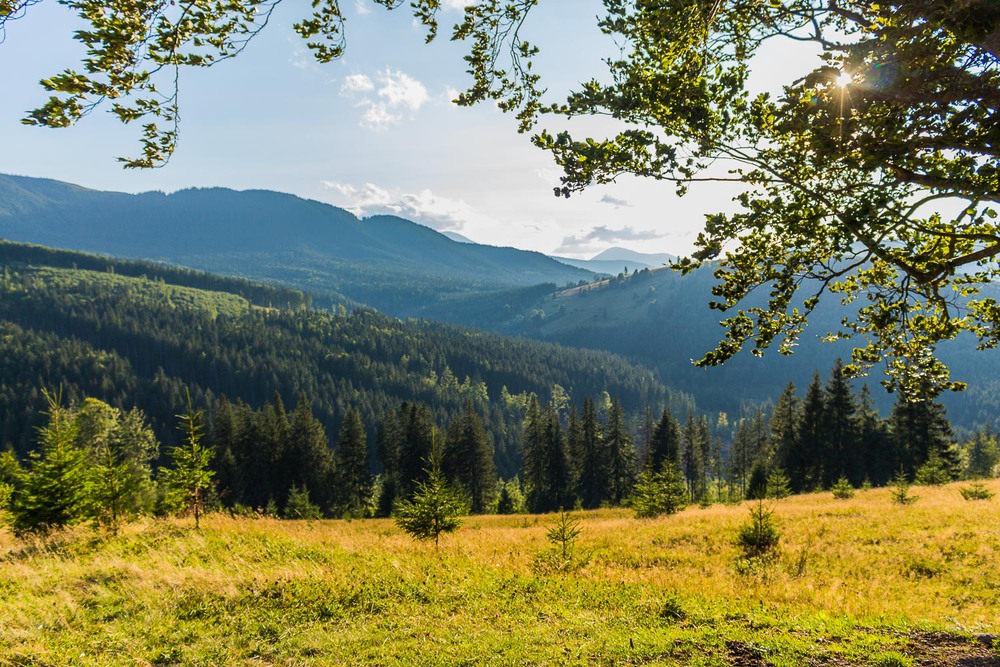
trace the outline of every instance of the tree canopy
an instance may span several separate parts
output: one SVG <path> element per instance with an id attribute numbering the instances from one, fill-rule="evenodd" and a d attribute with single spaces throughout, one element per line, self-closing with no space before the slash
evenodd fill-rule
<path id="1" fill-rule="evenodd" d="M 588 186 L 631 175 L 675 183 L 681 194 L 697 180 L 734 180 L 744 185 L 736 214 L 709 213 L 695 253 L 679 266 L 687 270 L 705 261 L 719 260 L 715 307 L 728 313 L 725 338 L 697 363 L 719 365 L 749 344 L 756 355 L 776 343 L 781 353 L 790 353 L 819 299 L 827 293 L 857 307 L 830 336 L 862 338 L 845 373 L 856 376 L 885 359 L 888 388 L 919 396 L 962 387 L 934 355 L 937 344 L 969 332 L 983 349 L 1000 343 L 1000 305 L 983 291 L 998 275 L 1000 184 L 1000 6 L 993 0 L 914 0 L 878 3 L 855 0 L 607 0 L 598 26 L 622 48 L 602 72 L 556 105 L 543 99 L 543 84 L 530 66 L 539 49 L 522 38 L 521 30 L 538 0 L 481 0 L 467 6 L 451 37 L 466 43 L 470 85 L 457 101 L 467 105 L 489 100 L 518 117 L 522 131 L 530 131 L 543 116 L 605 115 L 619 121 L 621 130 L 609 138 L 576 138 L 569 132 L 538 131 L 532 141 L 552 154 L 565 172 L 555 194 L 565 197 Z M 131 0 L 111 6 L 106 0 L 61 0 L 90 26 L 75 35 L 88 49 L 80 70 L 69 69 L 41 82 L 53 95 L 24 122 L 55 127 L 72 125 L 104 102 L 122 122 L 143 125 L 140 154 L 122 160 L 127 167 L 154 167 L 167 161 L 177 141 L 177 81 L 180 68 L 209 66 L 237 55 L 263 27 L 279 0 Z M 817 66 L 773 95 L 753 90 L 749 77 L 757 50 L 773 40 L 810 43 L 819 54 Z M 338 0 L 314 0 L 312 13 L 294 26 L 321 63 L 340 57 L 344 48 L 344 14 Z M 434 39 L 441 0 L 414 0 L 408 6 Z M 38 0 L 0 0 L 1 31 Z M 402 0 L 372 0 L 391 10 Z M 763 302 L 747 298 L 765 291 Z"/>

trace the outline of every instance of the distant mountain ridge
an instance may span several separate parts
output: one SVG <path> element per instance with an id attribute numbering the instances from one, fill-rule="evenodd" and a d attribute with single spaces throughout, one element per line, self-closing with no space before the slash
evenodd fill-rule
<path id="1" fill-rule="evenodd" d="M 0 175 L 0 238 L 118 256 L 171 262 L 199 269 L 284 282 L 313 292 L 319 299 L 347 297 L 396 315 L 407 315 L 445 295 L 493 290 L 544 283 L 567 284 L 593 278 L 592 272 L 559 263 L 540 253 L 454 241 L 429 228 L 394 216 L 375 216 L 361 220 L 345 210 L 297 196 L 262 190 L 237 191 L 221 188 L 190 189 L 168 194 L 157 192 L 134 194 L 96 191 L 52 180 Z"/>
<path id="2" fill-rule="evenodd" d="M 552 258 L 567 265 L 609 275 L 615 275 L 628 271 L 632 272 L 644 269 L 656 269 L 668 264 L 678 257 L 667 253 L 643 253 L 620 247 L 613 247 L 599 253 L 588 260 L 584 260 L 554 256 Z"/>

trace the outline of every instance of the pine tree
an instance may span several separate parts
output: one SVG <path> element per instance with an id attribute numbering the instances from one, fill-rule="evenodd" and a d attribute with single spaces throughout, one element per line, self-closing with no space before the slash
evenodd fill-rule
<path id="1" fill-rule="evenodd" d="M 96 399 L 87 398 L 76 412 L 74 420 L 78 426 L 77 437 L 78 447 L 87 453 L 86 495 L 88 515 L 98 523 L 107 526 L 116 531 L 122 521 L 150 509 L 152 499 L 151 464 L 158 454 L 159 445 L 143 414 L 137 408 L 125 413 Z"/>
<path id="2" fill-rule="evenodd" d="M 416 483 L 426 475 L 426 463 L 432 456 L 434 424 L 429 407 L 423 404 L 403 403 L 400 412 L 400 420 L 401 434 L 399 456 L 399 497 L 408 498 L 416 491 Z"/>
<path id="3" fill-rule="evenodd" d="M 214 474 L 210 467 L 213 454 L 212 450 L 202 444 L 203 426 L 203 410 L 194 410 L 188 393 L 186 412 L 178 416 L 181 422 L 180 429 L 184 437 L 184 444 L 172 448 L 170 454 L 174 467 L 165 472 L 165 479 L 167 487 L 194 516 L 196 529 L 200 528 L 200 517 L 204 510 L 206 493 L 211 487 Z"/>
<path id="4" fill-rule="evenodd" d="M 807 389 L 803 404 L 799 423 L 797 444 L 788 454 L 788 458 L 782 462 L 789 476 L 793 490 L 800 492 L 813 490 L 823 482 L 822 466 L 825 436 L 824 431 L 825 415 L 825 400 L 818 371 Z"/>
<path id="5" fill-rule="evenodd" d="M 603 446 L 600 427 L 594 402 L 589 398 L 584 398 L 581 425 L 581 443 L 579 456 L 576 494 L 585 509 L 599 508 L 605 497 L 609 482 L 609 473 L 606 467 L 606 460 L 602 453 Z"/>
<path id="6" fill-rule="evenodd" d="M 606 426 L 604 438 L 604 448 L 607 458 L 607 467 L 609 471 L 609 478 L 608 499 L 614 504 L 619 505 L 628 497 L 634 482 L 636 453 L 632 438 L 625 420 L 625 413 L 617 396 L 612 399 L 608 414 L 608 422 Z"/>
<path id="7" fill-rule="evenodd" d="M 416 483 L 416 489 L 412 499 L 401 501 L 396 508 L 396 525 L 418 540 L 434 539 L 436 551 L 439 547 L 439 538 L 442 533 L 455 531 L 462 522 L 457 518 L 467 510 L 459 494 L 448 485 L 438 465 L 432 461 L 431 468 L 427 471 L 424 479 Z"/>
<path id="8" fill-rule="evenodd" d="M 907 401 L 901 398 L 895 403 L 890 419 L 892 433 L 897 449 L 900 453 L 902 465 L 908 475 L 915 475 L 916 471 L 935 456 L 941 467 L 951 479 L 957 478 L 961 468 L 958 452 L 953 443 L 951 427 L 946 417 L 943 406 L 934 401 Z"/>
<path id="9" fill-rule="evenodd" d="M 857 408 L 850 384 L 844 373 L 844 366 L 841 360 L 837 359 L 829 377 L 824 393 L 822 466 L 823 474 L 822 482 L 825 487 L 830 487 L 842 477 L 846 477 L 851 485 L 859 485 L 864 477 L 857 433 Z"/>
<path id="10" fill-rule="evenodd" d="M 546 405 L 544 412 L 540 409 L 536 398 L 532 396 L 529 401 L 524 427 L 524 444 L 523 465 L 527 504 L 529 511 L 537 513 L 549 512 L 564 508 L 572 499 L 569 486 L 571 479 L 565 442 L 556 410 L 551 403 Z"/>
<path id="11" fill-rule="evenodd" d="M 1000 460 L 1000 444 L 992 431 L 991 425 L 987 423 L 983 428 L 976 431 L 965 447 L 967 455 L 967 461 L 965 473 L 967 477 L 972 479 L 993 477 L 995 468 Z"/>
<path id="12" fill-rule="evenodd" d="M 480 419 L 474 408 L 471 399 L 466 402 L 465 410 L 450 426 L 446 437 L 441 466 L 447 480 L 455 486 L 462 489 L 468 494 L 470 501 L 470 509 L 473 514 L 484 514 L 492 502 L 496 484 L 496 469 L 493 458 L 493 448 Z"/>
<path id="13" fill-rule="evenodd" d="M 858 437 L 862 454 L 861 458 L 864 475 L 871 484 L 882 487 L 891 480 L 900 465 L 899 457 L 885 422 L 876 411 L 873 398 L 866 383 L 860 390 L 857 415 Z"/>
<path id="14" fill-rule="evenodd" d="M 645 457 L 645 469 L 655 472 L 660 471 L 667 462 L 671 462 L 676 465 L 680 463 L 680 445 L 681 437 L 679 424 L 669 410 L 664 409 L 653 430 L 650 440 L 650 444 Z"/>
<path id="15" fill-rule="evenodd" d="M 372 491 L 373 482 L 368 461 L 368 442 L 359 410 L 352 408 L 348 412 L 339 432 L 336 446 L 335 465 L 338 503 L 346 516 L 363 516 L 366 510 Z"/>
<path id="16" fill-rule="evenodd" d="M 789 382 L 776 402 L 769 421 L 769 430 L 770 446 L 777 461 L 785 461 L 798 443 L 798 427 L 801 420 L 801 408 L 794 384 Z"/>
<path id="17" fill-rule="evenodd" d="M 15 490 L 11 504 L 12 527 L 16 533 L 43 532 L 62 527 L 83 518 L 85 506 L 85 453 L 75 445 L 77 427 L 69 410 L 61 406 L 60 397 L 43 391 L 48 407 L 46 425 L 39 429 L 39 451 L 31 453 L 26 471 L 21 476 L 21 487 Z"/>

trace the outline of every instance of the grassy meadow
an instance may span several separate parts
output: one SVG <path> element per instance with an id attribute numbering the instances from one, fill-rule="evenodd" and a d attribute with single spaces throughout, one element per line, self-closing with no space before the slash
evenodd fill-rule
<path id="1" fill-rule="evenodd" d="M 197 532 L 191 520 L 143 520 L 109 536 L 82 526 L 44 540 L 22 540 L 0 532 L 0 665 L 560 665 L 878 665 L 1000 665 L 1000 480 L 987 483 L 997 496 L 987 501 L 963 501 L 957 485 L 913 488 L 920 500 L 906 507 L 891 503 L 889 489 L 862 491 L 850 500 L 834 500 L 830 493 L 793 497 L 774 504 L 781 533 L 781 557 L 770 567 L 739 572 L 734 536 L 748 516 L 748 505 L 689 508 L 671 517 L 637 521 L 627 509 L 576 513 L 582 531 L 568 566 L 545 537 L 556 516 L 468 517 L 456 534 L 442 536 L 440 551 L 406 537 L 390 520 L 296 522 L 209 515 Z"/>

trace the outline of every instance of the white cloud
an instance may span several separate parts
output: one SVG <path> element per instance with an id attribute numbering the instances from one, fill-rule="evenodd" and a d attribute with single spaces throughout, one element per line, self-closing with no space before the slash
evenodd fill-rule
<path id="1" fill-rule="evenodd" d="M 404 119 L 404 112 L 415 113 L 431 99 L 425 86 L 419 81 L 400 71 L 388 68 L 375 74 L 375 80 L 364 74 L 352 74 L 345 78 L 340 91 L 342 96 L 355 100 L 356 106 L 362 109 L 360 125 L 374 129 L 382 129 L 389 125 L 400 124 Z"/>
<path id="2" fill-rule="evenodd" d="M 463 10 L 467 6 L 473 4 L 477 0 L 442 0 L 442 6 L 448 9 Z"/>
<path id="3" fill-rule="evenodd" d="M 665 237 L 666 233 L 649 230 L 637 230 L 629 226 L 618 229 L 612 229 L 605 225 L 595 226 L 590 232 L 580 236 L 572 235 L 564 237 L 560 245 L 554 252 L 559 253 L 585 253 L 600 249 L 606 244 L 624 241 L 635 241 L 650 240 Z"/>
<path id="4" fill-rule="evenodd" d="M 611 205 L 616 208 L 627 207 L 631 207 L 631 204 L 626 200 L 617 198 L 610 195 L 604 194 L 598 202 Z"/>
<path id="5" fill-rule="evenodd" d="M 355 8 L 356 12 L 360 15 L 367 15 L 371 13 L 371 9 L 366 5 L 364 0 L 356 0 L 355 4 Z"/>
<path id="6" fill-rule="evenodd" d="M 373 91 L 375 87 L 370 77 L 363 74 L 351 74 L 345 78 L 340 90 L 342 94 L 363 93 Z"/>
<path id="7" fill-rule="evenodd" d="M 484 222 L 486 218 L 463 200 L 452 199 L 438 195 L 427 189 L 414 193 L 405 193 L 398 189 L 387 189 L 372 183 L 367 183 L 360 187 L 349 184 L 330 181 L 324 181 L 323 186 L 337 194 L 333 199 L 333 203 L 346 209 L 359 217 L 382 214 L 390 214 L 409 219 L 440 231 L 452 231 L 462 229 L 469 222 Z"/>
<path id="8" fill-rule="evenodd" d="M 384 100 L 385 104 L 391 108 L 406 108 L 414 112 L 420 109 L 430 98 L 426 88 L 422 83 L 402 72 L 398 71 L 394 72 L 387 68 L 384 73 L 379 74 L 380 87 L 377 93 L 380 99 Z"/>

